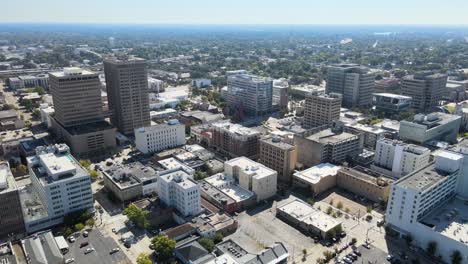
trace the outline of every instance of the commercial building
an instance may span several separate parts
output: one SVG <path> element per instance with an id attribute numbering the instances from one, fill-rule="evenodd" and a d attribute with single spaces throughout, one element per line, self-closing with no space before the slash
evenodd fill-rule
<path id="1" fill-rule="evenodd" d="M 46 231 L 44 232 L 38 233 L 26 238 L 21 241 L 22 248 L 25 256 L 29 263 L 52 263 L 56 264 L 65 262 L 65 258 L 62 253 L 51 231 Z"/>
<path id="2" fill-rule="evenodd" d="M 294 137 L 294 141 L 297 151 L 298 162 L 307 167 L 315 166 L 321 163 L 329 162 L 334 163 L 340 163 L 346 160 L 347 157 L 353 157 L 362 152 L 362 140 L 359 135 L 356 135 L 344 132 L 339 128 L 327 128 L 319 127 L 318 129 L 306 132 L 302 134 L 296 134 Z"/>
<path id="3" fill-rule="evenodd" d="M 338 170 L 342 167 L 328 163 L 323 163 L 302 171 L 298 171 L 293 174 L 293 186 L 310 190 L 314 194 L 318 194 L 336 186 L 336 175 Z"/>
<path id="4" fill-rule="evenodd" d="M 211 80 L 209 79 L 203 78 L 199 78 L 201 79 L 196 79 L 192 80 L 192 86 L 199 88 L 201 88 L 211 86 Z"/>
<path id="5" fill-rule="evenodd" d="M 45 125 L 47 128 L 51 128 L 52 127 L 52 123 L 51 119 L 53 118 L 52 116 L 54 115 L 55 111 L 54 107 L 47 104 L 41 104 L 39 110 L 40 108 L 41 118 L 41 123 Z"/>
<path id="6" fill-rule="evenodd" d="M 399 135 L 401 139 L 421 144 L 426 143 L 429 141 L 444 141 L 452 144 L 457 142 L 457 135 L 460 128 L 461 122 L 460 116 L 436 112 L 428 115 L 419 114 L 414 116 L 414 121 L 408 121 L 404 120 L 400 122 L 400 126 Z"/>
<path id="7" fill-rule="evenodd" d="M 348 124 L 344 126 L 344 131 L 353 134 L 361 136 L 361 137 L 363 141 L 363 147 L 370 150 L 374 150 L 378 141 L 379 140 L 390 134 L 387 130 L 371 125 L 365 125 L 357 123 L 353 124 Z"/>
<path id="8" fill-rule="evenodd" d="M 288 101 L 289 103 L 288 95 L 288 91 L 289 85 L 287 80 L 285 79 L 279 79 L 273 81 L 272 102 L 273 108 L 278 109 L 284 109 L 288 107 Z"/>
<path id="9" fill-rule="evenodd" d="M 156 185 L 158 173 L 152 168 L 144 165 L 138 162 L 134 162 L 126 165 L 115 165 L 102 172 L 103 174 L 104 185 L 106 189 L 114 194 L 116 198 L 123 202 L 131 201 L 142 197 L 156 194 Z"/>
<path id="10" fill-rule="evenodd" d="M 135 128 L 145 127 L 150 126 L 150 116 L 148 91 L 147 66 L 146 61 L 138 58 L 120 59 L 113 58 L 104 60 L 104 67 L 109 106 L 111 113 L 111 123 L 117 127 L 118 131 L 125 135 L 133 135 Z"/>
<path id="11" fill-rule="evenodd" d="M 61 223 L 65 215 L 71 212 L 93 208 L 93 197 L 91 187 L 91 180 L 89 174 L 70 153 L 69 147 L 63 144 L 36 148 L 36 155 L 27 158 L 27 162 L 32 184 L 34 191 L 47 211 L 47 214 L 43 217 L 26 222 L 26 228 L 28 232 L 32 232 L 50 227 Z"/>
<path id="12" fill-rule="evenodd" d="M 339 220 L 321 211 L 314 208 L 308 204 L 297 199 L 283 205 L 277 207 L 276 212 L 277 216 L 282 219 L 291 224 L 302 231 L 320 236 L 323 238 L 329 238 L 334 237 L 333 233 L 341 227 L 342 222 Z"/>
<path id="13" fill-rule="evenodd" d="M 224 167 L 224 174 L 235 179 L 241 187 L 256 194 L 258 202 L 272 197 L 276 194 L 277 188 L 277 172 L 259 163 L 253 161 L 245 157 L 238 157 L 225 162 Z"/>
<path id="14" fill-rule="evenodd" d="M 315 93 L 306 96 L 304 108 L 304 115 L 303 128 L 313 128 L 325 125 L 332 125 L 333 122 L 340 119 L 340 112 L 342 100 L 341 94 L 334 93 L 328 94 L 319 94 Z"/>
<path id="15" fill-rule="evenodd" d="M 380 80 L 376 80 L 374 83 L 374 93 L 399 93 L 400 89 L 400 83 L 399 79 L 392 77 L 384 77 L 384 78 Z"/>
<path id="16" fill-rule="evenodd" d="M 150 77 L 148 77 L 148 87 L 149 91 L 159 93 L 164 91 L 164 82 L 161 80 Z"/>
<path id="17" fill-rule="evenodd" d="M 443 99 L 452 102 L 460 102 L 465 100 L 466 96 L 465 86 L 463 84 L 459 84 L 451 83 L 447 82 L 446 87 L 446 88 L 443 95 Z"/>
<path id="18" fill-rule="evenodd" d="M 204 264 L 219 264 L 217 263 L 236 264 L 246 263 L 253 264 L 264 264 L 268 263 L 285 264 L 288 262 L 289 254 L 284 244 L 280 242 L 277 242 L 273 244 L 268 246 L 259 252 L 249 252 L 240 245 L 236 243 L 232 240 L 228 239 L 216 245 L 215 251 L 217 256 L 216 258 L 207 262 L 204 262 Z"/>
<path id="19" fill-rule="evenodd" d="M 260 77 L 255 75 L 242 74 L 228 75 L 227 86 L 227 97 L 226 99 L 230 107 L 243 110 L 247 114 L 256 116 L 266 114 L 272 111 L 272 97 L 273 89 L 272 80 L 269 78 Z"/>
<path id="20" fill-rule="evenodd" d="M 293 145 L 283 141 L 278 137 L 266 137 L 260 140 L 259 162 L 264 165 L 274 170 L 278 173 L 277 177 L 279 182 L 289 185 L 291 181 L 291 177 L 296 165 L 297 159 L 296 147 Z"/>
<path id="21" fill-rule="evenodd" d="M 183 216 L 197 215 L 201 212 L 200 187 L 196 182 L 192 180 L 190 175 L 183 170 L 174 170 L 160 175 L 157 182 L 157 192 L 158 196 L 165 204 L 174 208 Z"/>
<path id="22" fill-rule="evenodd" d="M 427 166 L 429 163 L 431 153 L 429 149 L 421 146 L 411 144 L 407 144 L 400 141 L 387 139 L 380 139 L 377 143 L 372 169 L 379 171 L 395 178 L 399 178 Z"/>
<path id="23" fill-rule="evenodd" d="M 244 127 L 241 125 L 228 122 L 218 122 L 212 124 L 212 144 L 214 148 L 223 153 L 232 157 L 236 157 L 243 156 L 255 159 L 258 155 L 259 147 L 260 132 L 250 128 Z"/>
<path id="24" fill-rule="evenodd" d="M 429 71 L 425 71 L 412 75 L 408 75 L 404 76 L 401 80 L 401 94 L 407 96 L 412 97 L 413 101 L 413 108 L 419 111 L 427 111 L 432 110 L 436 107 L 443 96 L 446 88 L 447 79 L 447 75 L 443 74 L 434 73 Z"/>
<path id="25" fill-rule="evenodd" d="M 450 262 L 451 256 L 456 249 L 461 253 L 464 260 L 468 257 L 466 253 L 468 249 L 468 226 L 465 220 L 468 216 L 467 211 L 463 209 L 467 203 L 467 183 L 466 179 L 467 171 L 467 152 L 466 145 L 458 147 L 455 151 L 444 151 L 436 156 L 435 162 L 398 180 L 392 185 L 386 213 L 386 221 L 389 228 L 403 237 L 411 236 L 414 244 L 422 248 L 427 248 L 429 242 L 434 241 L 437 245 L 437 255 L 440 255 L 445 262 Z"/>
<path id="26" fill-rule="evenodd" d="M 326 87 L 326 93 L 338 93 L 342 95 L 343 99 L 343 105 L 347 107 L 364 107 L 372 105 L 372 94 L 374 90 L 374 84 L 375 78 L 374 74 L 370 73 L 368 68 L 355 64 L 338 64 L 328 67 L 328 71 Z"/>
<path id="27" fill-rule="evenodd" d="M 0 239 L 7 239 L 5 238 L 13 239 L 18 236 L 25 234 L 26 230 L 25 228 L 23 215 L 18 188 L 9 166 L 8 162 L 1 162 L 0 165 L 0 224 Z"/>
<path id="28" fill-rule="evenodd" d="M 460 130 L 463 131 L 468 131 L 468 108 L 464 105 L 457 104 L 455 108 L 454 114 L 459 116 L 461 117 L 461 121 Z"/>
<path id="29" fill-rule="evenodd" d="M 77 68 L 66 68 L 61 72 L 55 72 L 49 73 L 50 83 L 50 89 L 52 93 L 54 104 L 54 116 L 46 115 L 46 111 L 44 111 L 46 120 L 51 122 L 51 126 L 59 138 L 63 138 L 70 147 L 73 153 L 77 154 L 88 153 L 108 148 L 112 148 L 116 146 L 115 139 L 115 129 L 104 120 L 104 115 L 102 108 L 99 75 L 95 73 Z"/>
<path id="30" fill-rule="evenodd" d="M 408 96 L 398 95 L 399 94 L 383 93 L 373 93 L 373 104 L 377 111 L 381 111 L 387 113 L 398 113 L 410 110 L 412 105 L 412 98 Z"/>
<path id="31" fill-rule="evenodd" d="M 161 124 L 157 124 L 152 126 L 139 128 L 135 129 L 135 144 L 137 149 L 143 153 L 152 153 L 171 148 L 177 147 L 185 144 L 185 126 L 179 123 L 177 119 L 172 119 L 165 123 Z"/>

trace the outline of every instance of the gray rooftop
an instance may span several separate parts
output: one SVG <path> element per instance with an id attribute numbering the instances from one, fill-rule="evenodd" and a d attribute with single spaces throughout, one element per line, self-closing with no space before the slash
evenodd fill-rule
<path id="1" fill-rule="evenodd" d="M 29 264 L 64 264 L 64 258 L 59 249 L 51 232 L 43 232 L 45 233 L 36 234 L 23 240 L 26 258 L 29 259 Z"/>
<path id="2" fill-rule="evenodd" d="M 131 186 L 140 184 L 148 180 L 156 179 L 157 175 L 156 171 L 152 167 L 146 166 L 139 162 L 135 162 L 130 164 L 120 165 L 114 165 L 104 172 L 109 178 L 122 188 L 130 187 Z"/>
<path id="3" fill-rule="evenodd" d="M 283 150 L 290 150 L 295 148 L 295 146 L 290 144 L 283 141 L 281 141 L 281 139 L 277 137 L 266 137 L 261 140 L 261 142 L 267 143 L 266 144 L 274 146 Z"/>
<path id="4" fill-rule="evenodd" d="M 436 170 L 434 162 L 433 163 L 418 171 L 412 173 L 396 182 L 400 186 L 406 188 L 417 189 L 415 190 L 423 191 L 435 185 L 446 177 L 450 175 L 449 173 L 438 170 Z"/>
<path id="5" fill-rule="evenodd" d="M 323 144 L 333 144 L 348 140 L 354 139 L 358 139 L 358 136 L 356 135 L 345 132 L 341 133 L 336 133 L 331 130 L 333 129 L 326 129 L 311 135 L 307 137 L 307 139 Z"/>

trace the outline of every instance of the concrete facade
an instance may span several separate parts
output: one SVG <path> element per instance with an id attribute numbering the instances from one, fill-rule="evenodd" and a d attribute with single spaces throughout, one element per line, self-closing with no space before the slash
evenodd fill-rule
<path id="1" fill-rule="evenodd" d="M 433 140 L 440 141 L 444 141 L 452 144 L 457 142 L 457 137 L 461 124 L 461 117 L 459 116 L 435 112 L 437 113 L 432 113 L 426 116 L 421 114 L 415 115 L 413 121 L 408 121 L 404 120 L 400 122 L 400 128 L 399 133 L 400 139 L 421 144 L 427 143 Z"/>
<path id="2" fill-rule="evenodd" d="M 425 111 L 432 110 L 438 105 L 438 101 L 442 99 L 446 88 L 447 79 L 447 75 L 443 74 L 436 74 L 429 71 L 421 72 L 416 74 L 404 76 L 401 80 L 401 94 L 405 96 L 413 97 L 413 108 L 419 111 Z"/>
<path id="3" fill-rule="evenodd" d="M 268 137 L 261 140 L 260 141 L 259 162 L 268 167 L 278 172 L 278 181 L 286 184 L 290 184 L 292 174 L 295 168 L 297 160 L 297 155 L 296 148 L 294 145 L 284 142 L 280 138 L 272 137 Z"/>
<path id="4" fill-rule="evenodd" d="M 160 152 L 159 151 L 184 145 L 186 141 L 185 138 L 185 126 L 181 124 L 176 120 L 170 120 L 163 124 L 159 124 L 152 126 L 139 128 L 135 129 L 135 142 L 136 148 L 140 151 L 145 154 L 149 153 Z"/>
<path id="5" fill-rule="evenodd" d="M 319 94 L 315 93 L 306 96 L 304 108 L 304 115 L 303 128 L 313 128 L 325 125 L 332 125 L 333 121 L 336 121 L 340 119 L 340 112 L 342 100 L 341 94 L 332 93 L 327 95 L 328 94 Z"/>

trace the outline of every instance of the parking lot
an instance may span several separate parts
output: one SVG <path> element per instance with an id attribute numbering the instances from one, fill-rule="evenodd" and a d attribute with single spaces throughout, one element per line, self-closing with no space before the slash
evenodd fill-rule
<path id="1" fill-rule="evenodd" d="M 122 250 L 119 246 L 111 237 L 105 236 L 97 229 L 93 229 L 89 234 L 89 236 L 84 238 L 82 234 L 76 236 L 76 241 L 71 244 L 68 240 L 69 248 L 69 252 L 64 255 L 66 259 L 74 258 L 75 262 L 74 263 L 92 264 L 111 263 L 132 263 L 126 256 L 122 251 Z M 93 248 L 95 249 L 92 253 L 85 254 L 85 250 L 89 248 Z M 115 248 L 119 248 L 119 252 L 111 254 L 111 250 Z M 82 242 L 86 242 L 90 243 L 87 246 L 81 247 L 80 246 Z"/>

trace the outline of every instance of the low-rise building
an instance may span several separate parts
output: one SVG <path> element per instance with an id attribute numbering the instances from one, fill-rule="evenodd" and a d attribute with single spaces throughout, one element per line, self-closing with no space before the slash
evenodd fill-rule
<path id="1" fill-rule="evenodd" d="M 383 93 L 373 93 L 373 103 L 377 111 L 380 111 L 388 113 L 397 113 L 411 110 L 412 102 L 412 98 L 408 96 L 398 95 L 399 94 Z"/>
<path id="2" fill-rule="evenodd" d="M 342 167 L 328 163 L 323 163 L 304 170 L 295 172 L 293 176 L 293 186 L 310 190 L 314 194 L 318 194 L 336 186 L 336 177 L 338 170 Z"/>
<path id="3" fill-rule="evenodd" d="M 201 88 L 211 86 L 211 80 L 209 79 L 203 78 L 199 78 L 201 79 L 196 79 L 192 80 L 192 86 L 199 88 Z"/>
<path id="4" fill-rule="evenodd" d="M 461 122 L 460 116 L 436 112 L 428 115 L 419 114 L 415 115 L 413 121 L 408 121 L 404 120 L 400 122 L 400 126 L 399 135 L 401 139 L 421 144 L 427 143 L 430 141 L 444 141 L 452 144 L 457 142 L 457 137 Z"/>
<path id="5" fill-rule="evenodd" d="M 289 185 L 291 181 L 291 177 L 296 165 L 297 159 L 296 147 L 293 145 L 283 141 L 278 137 L 266 137 L 261 140 L 260 141 L 259 162 L 268 167 L 278 172 L 278 181 L 283 183 Z"/>
<path id="6" fill-rule="evenodd" d="M 216 245 L 216 249 L 215 249 L 217 257 L 203 264 L 215 264 L 219 263 L 236 264 L 246 263 L 253 264 L 264 264 L 266 263 L 285 264 L 288 262 L 289 254 L 284 244 L 280 242 L 277 242 L 273 244 L 268 246 L 264 249 L 259 252 L 249 252 L 240 245 L 236 243 L 232 240 L 228 239 Z"/>
<path id="7" fill-rule="evenodd" d="M 135 144 L 137 149 L 143 153 L 152 153 L 171 148 L 177 147 L 185 144 L 185 126 L 179 123 L 177 119 L 172 119 L 165 123 L 161 124 L 153 125 L 148 127 L 136 128 L 134 133 L 135 135 Z"/>
<path id="8" fill-rule="evenodd" d="M 47 231 L 35 234 L 20 241 L 28 263 L 52 263 L 56 264 L 65 262 L 65 258 L 60 250 L 59 246 L 56 241 L 51 231 Z"/>

